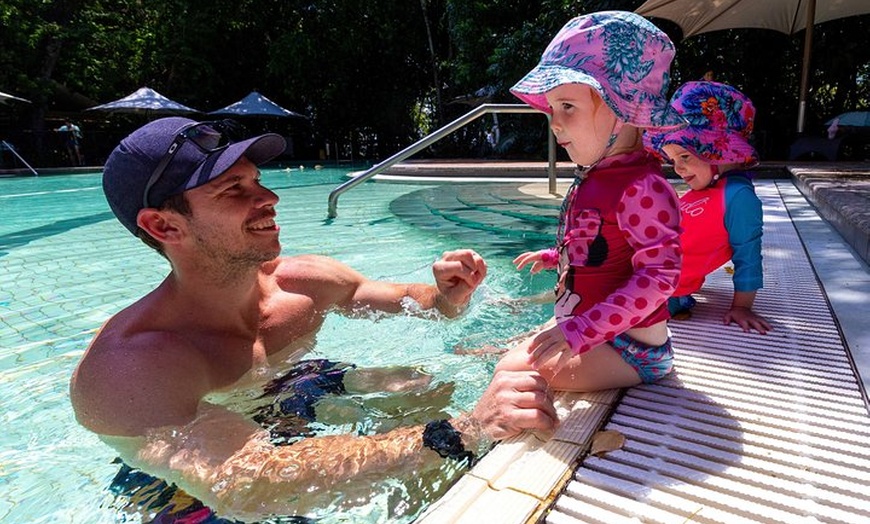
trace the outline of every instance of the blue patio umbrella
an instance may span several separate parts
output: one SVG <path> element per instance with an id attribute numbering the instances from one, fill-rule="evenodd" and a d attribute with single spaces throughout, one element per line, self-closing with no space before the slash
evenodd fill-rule
<path id="1" fill-rule="evenodd" d="M 253 91 L 240 100 L 223 108 L 213 111 L 208 114 L 213 115 L 242 116 L 274 117 L 285 118 L 290 117 L 307 118 L 305 116 L 286 109 L 275 103 L 257 91 Z"/>
<path id="2" fill-rule="evenodd" d="M 88 108 L 86 111 L 100 111 L 112 113 L 139 113 L 149 115 L 173 115 L 191 113 L 202 113 L 200 111 L 174 101 L 147 87 L 142 87 L 130 95 L 114 101 Z"/>
<path id="3" fill-rule="evenodd" d="M 870 127 L 870 111 L 854 111 L 841 114 L 827 121 L 825 125 L 830 126 L 836 119 L 838 126 L 863 127 Z"/>

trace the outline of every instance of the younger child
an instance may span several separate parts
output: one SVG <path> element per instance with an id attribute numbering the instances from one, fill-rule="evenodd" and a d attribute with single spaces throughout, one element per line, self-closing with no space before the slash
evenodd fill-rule
<path id="1" fill-rule="evenodd" d="M 563 203 L 555 248 L 522 254 L 514 261 L 519 270 L 529 264 L 533 273 L 545 269 L 557 269 L 555 320 L 508 352 L 498 364 L 499 369 L 538 369 L 554 389 L 584 391 L 630 386 L 659 379 L 671 371 L 673 359 L 666 303 L 675 287 L 680 272 L 679 215 L 676 192 L 663 177 L 660 163 L 643 148 L 641 129 L 677 130 L 686 123 L 667 103 L 669 68 L 675 49 L 666 35 L 645 19 L 631 12 L 609 11 L 577 17 L 563 27 L 546 49 L 539 64 L 510 90 L 527 104 L 551 115 L 550 126 L 558 142 L 578 166 L 578 174 Z"/>
<path id="2" fill-rule="evenodd" d="M 686 129 L 668 132 L 648 132 L 645 137 L 647 145 L 671 161 L 676 172 L 691 188 L 680 199 L 683 232 L 680 236 L 684 254 L 682 271 L 675 294 L 669 301 L 669 309 L 675 318 L 688 317 L 695 301 L 690 295 L 700 289 L 707 275 L 731 260 L 734 265 L 733 283 L 734 295 L 731 306 L 723 318 L 725 324 L 736 323 L 746 332 L 754 329 L 763 334 L 772 329 L 766 320 L 752 311 L 756 293 L 763 285 L 761 246 L 762 232 L 762 208 L 746 169 L 757 163 L 758 155 L 748 141 L 754 125 L 755 109 L 751 101 L 735 88 L 722 83 L 698 81 L 686 83 L 677 90 L 671 100 L 671 106 L 690 122 Z"/>

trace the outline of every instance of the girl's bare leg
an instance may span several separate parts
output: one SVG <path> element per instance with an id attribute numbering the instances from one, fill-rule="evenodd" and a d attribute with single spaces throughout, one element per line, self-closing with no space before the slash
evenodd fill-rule
<path id="1" fill-rule="evenodd" d="M 567 365 L 554 376 L 551 371 L 551 362 L 556 363 L 556 357 L 537 370 L 547 379 L 553 390 L 585 392 L 617 388 L 630 387 L 641 383 L 641 379 L 633 367 L 624 361 L 618 352 L 610 345 L 606 343 L 571 359 Z M 497 369 L 508 370 L 531 370 L 525 343 L 521 343 L 506 354 L 498 363 Z"/>

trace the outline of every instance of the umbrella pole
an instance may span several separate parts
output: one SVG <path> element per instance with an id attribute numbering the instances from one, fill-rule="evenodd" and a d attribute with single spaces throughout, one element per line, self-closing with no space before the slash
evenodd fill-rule
<path id="1" fill-rule="evenodd" d="M 816 0 L 809 0 L 807 7 L 807 14 L 805 32 L 805 37 L 803 55 L 803 65 L 801 75 L 797 129 L 798 134 L 803 133 L 804 129 L 806 109 L 806 98 L 808 93 L 809 75 L 809 70 L 811 57 Z"/>

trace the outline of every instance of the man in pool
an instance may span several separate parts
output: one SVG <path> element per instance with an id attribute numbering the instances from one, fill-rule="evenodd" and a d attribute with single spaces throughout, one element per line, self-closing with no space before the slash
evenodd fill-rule
<path id="1" fill-rule="evenodd" d="M 313 382 L 290 384 L 289 416 L 309 421 L 317 399 L 327 392 L 340 391 L 352 372 L 326 361 L 298 361 L 310 347 L 328 311 L 350 314 L 371 310 L 398 314 L 412 300 L 423 310 L 436 310 L 448 318 L 460 314 L 487 271 L 483 259 L 471 250 L 450 251 L 432 265 L 435 284 L 397 284 L 370 280 L 344 264 L 323 256 L 282 257 L 275 208 L 279 197 L 261 184 L 258 166 L 284 151 L 284 139 L 272 133 L 233 143 L 222 123 L 198 123 L 184 118 L 166 118 L 149 123 L 125 138 L 106 161 L 103 184 L 110 206 L 122 225 L 168 259 L 172 270 L 156 289 L 109 319 L 95 337 L 72 376 L 71 400 L 78 421 L 117 450 L 126 464 L 176 484 L 222 515 L 249 518 L 302 512 L 325 491 L 350 479 L 417 471 L 445 460 L 466 460 L 488 442 L 506 438 L 527 429 L 551 431 L 557 419 L 545 380 L 535 372 L 499 372 L 493 379 L 471 413 L 369 436 L 340 435 L 303 437 L 286 446 L 276 446 L 267 430 L 251 418 L 220 403 L 234 391 L 249 391 L 282 364 L 298 362 L 307 368 L 290 370 L 289 375 L 317 376 Z"/>

